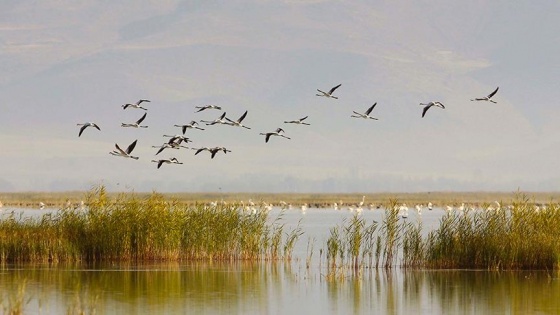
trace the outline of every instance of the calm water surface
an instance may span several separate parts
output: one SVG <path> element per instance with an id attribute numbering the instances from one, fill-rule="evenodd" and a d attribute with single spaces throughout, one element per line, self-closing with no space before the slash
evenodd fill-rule
<path id="1" fill-rule="evenodd" d="M 127 264 L 97 265 L 86 266 L 80 265 L 25 265 L 21 266 L 5 265 L 0 267 L 0 314 L 18 292 L 25 292 L 24 314 L 58 314 L 82 310 L 99 314 L 560 314 L 560 285 L 558 274 L 541 271 L 511 272 L 497 272 L 462 270 L 444 271 L 409 271 L 397 268 L 391 271 L 366 271 L 359 277 L 350 276 L 334 281 L 327 280 L 325 266 L 320 263 L 318 257 L 319 248 L 324 248 L 329 229 L 354 215 L 348 211 L 336 211 L 332 209 L 308 209 L 305 214 L 296 209 L 283 212 L 282 220 L 288 228 L 300 225 L 304 232 L 294 251 L 295 260 L 290 263 L 203 263 L 172 263 L 141 265 Z M 410 210 L 408 221 L 422 222 L 426 232 L 436 227 L 444 211 L 439 208 L 432 211 L 424 211 L 421 216 Z M 383 211 L 364 210 L 361 215 L 369 222 L 383 220 Z M 17 209 L 24 217 L 41 215 L 53 210 L 41 210 Z M 305 259 L 310 253 L 308 243 L 314 243 L 313 258 L 310 268 L 306 268 Z M 275 208 L 271 213 L 271 221 L 281 212 Z M 2 216 L 11 210 L 3 210 Z"/>

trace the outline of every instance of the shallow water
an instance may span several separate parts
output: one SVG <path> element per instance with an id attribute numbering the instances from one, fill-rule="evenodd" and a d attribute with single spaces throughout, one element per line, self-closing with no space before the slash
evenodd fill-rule
<path id="1" fill-rule="evenodd" d="M 500 272 L 456 270 L 448 271 L 413 271 L 396 268 L 391 271 L 366 270 L 359 276 L 347 275 L 331 281 L 326 277 L 327 271 L 317 257 L 319 249 L 323 248 L 330 229 L 351 217 L 353 213 L 331 209 L 308 209 L 305 214 L 295 209 L 282 212 L 282 220 L 288 228 L 300 224 L 304 232 L 294 251 L 295 260 L 290 263 L 168 263 L 141 265 L 127 264 L 93 265 L 85 267 L 81 265 L 25 265 L 21 266 L 7 265 L 0 267 L 0 310 L 5 310 L 20 292 L 24 292 L 24 314 L 60 314 L 69 311 L 93 311 L 100 314 L 284 314 L 560 314 L 560 284 L 557 273 L 549 273 L 542 271 Z M 422 223 L 426 232 L 436 227 L 439 219 L 445 212 L 440 208 L 432 211 L 424 211 L 421 216 L 411 210 L 407 220 Z M 383 220 L 383 211 L 364 210 L 361 214 L 367 222 Z M 314 259 L 308 269 L 304 260 L 309 255 L 308 240 L 314 240 Z M 24 217 L 39 215 L 38 210 L 18 209 Z M 281 211 L 274 208 L 270 216 L 272 221 Z"/>

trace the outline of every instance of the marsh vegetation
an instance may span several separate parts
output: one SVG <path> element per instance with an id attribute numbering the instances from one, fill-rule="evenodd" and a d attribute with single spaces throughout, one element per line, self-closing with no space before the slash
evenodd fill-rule
<path id="1" fill-rule="evenodd" d="M 201 203 L 190 205 L 168 199 L 156 192 L 142 198 L 135 194 L 108 195 L 103 186 L 94 189 L 85 196 L 85 208 L 69 207 L 38 218 L 20 218 L 16 214 L 4 215 L 0 223 L 0 263 L 39 262 L 164 261 L 201 260 L 235 261 L 239 260 L 262 261 L 291 260 L 294 247 L 306 229 L 298 225 L 287 230 L 282 211 L 273 219 L 265 207 L 249 211 L 239 203 Z M 381 220 L 369 221 L 357 213 L 330 229 L 328 239 L 324 242 L 308 244 L 307 267 L 311 264 L 314 246 L 320 250 L 319 260 L 325 259 L 331 275 L 347 270 L 359 271 L 372 268 L 489 269 L 511 270 L 516 269 L 557 269 L 560 261 L 560 205 L 553 203 L 536 209 L 535 202 L 520 194 L 507 207 L 492 209 L 487 205 L 476 210 L 450 211 L 443 215 L 435 228 L 425 231 L 420 215 L 414 220 L 403 219 L 399 213 L 400 200 L 392 199 L 387 202 Z"/>
<path id="2" fill-rule="evenodd" d="M 112 198 L 108 197 L 103 187 L 98 187 L 86 196 L 87 209 L 75 208 L 64 208 L 54 214 L 47 214 L 38 219 L 30 218 L 22 219 L 13 214 L 0 221 L 0 262 L 81 262 L 114 261 L 233 260 L 251 260 L 290 259 L 293 246 L 301 233 L 299 227 L 287 232 L 279 217 L 268 224 L 268 212 L 260 211 L 253 214 L 243 213 L 238 205 L 218 205 L 211 207 L 202 204 L 190 206 L 166 200 L 156 192 L 145 198 L 140 199 L 133 195 L 122 194 Z"/>

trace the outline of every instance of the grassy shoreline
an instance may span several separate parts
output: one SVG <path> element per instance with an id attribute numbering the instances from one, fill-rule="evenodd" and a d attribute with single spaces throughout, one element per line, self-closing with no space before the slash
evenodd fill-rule
<path id="1" fill-rule="evenodd" d="M 266 261 L 291 260 L 293 247 L 304 232 L 299 225 L 290 231 L 284 230 L 283 212 L 270 222 L 266 206 L 245 207 L 238 203 L 185 205 L 173 200 L 167 201 L 164 196 L 155 192 L 140 198 L 135 194 L 121 194 L 111 198 L 102 186 L 86 194 L 85 208 L 66 207 L 55 213 L 48 213 L 39 218 L 18 218 L 13 212 L 0 220 L 0 263 L 35 263 L 133 261 Z M 394 267 L 446 269 L 480 268 L 500 270 L 533 269 L 558 269 L 560 262 L 560 203 L 550 203 L 545 207 L 536 207 L 528 196 L 517 193 L 507 207 L 482 209 L 449 210 L 440 220 L 439 227 L 424 236 L 421 220 L 417 221 L 401 220 L 399 212 L 402 201 L 393 198 L 387 201 L 382 221 L 368 222 L 356 212 L 353 217 L 330 229 L 330 237 L 320 250 L 321 256 L 324 248 L 330 278 L 349 268 L 355 271 L 373 268 L 390 269 Z M 307 268 L 312 256 L 314 243 L 308 244 Z"/>
<path id="2" fill-rule="evenodd" d="M 245 192 L 235 193 L 221 193 L 217 192 L 199 193 L 182 192 L 178 193 L 158 193 L 164 200 L 186 205 L 204 204 L 221 200 L 231 203 L 252 199 L 255 203 L 263 201 L 275 205 L 279 205 L 281 201 L 297 206 L 304 204 L 318 208 L 327 207 L 335 203 L 355 204 L 365 196 L 366 204 L 386 206 L 387 200 L 398 200 L 409 205 L 420 204 L 426 204 L 430 202 L 436 206 L 453 205 L 457 206 L 463 203 L 480 205 L 497 201 L 513 200 L 517 194 L 521 193 L 527 196 L 531 202 L 543 204 L 560 201 L 560 192 L 440 192 L 392 193 L 388 192 L 380 193 L 249 193 Z M 65 192 L 16 192 L 12 193 L 0 192 L 0 202 L 6 207 L 23 207 L 36 208 L 41 201 L 48 207 L 62 207 L 77 203 L 86 199 L 87 191 L 67 191 Z M 114 198 L 124 193 L 141 199 L 149 197 L 152 192 L 107 192 L 107 197 Z"/>

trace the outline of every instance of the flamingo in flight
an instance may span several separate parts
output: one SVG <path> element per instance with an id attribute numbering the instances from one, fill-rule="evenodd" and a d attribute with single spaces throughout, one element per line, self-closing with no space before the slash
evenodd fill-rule
<path id="1" fill-rule="evenodd" d="M 232 120 L 226 117 L 225 118 L 229 123 L 229 125 L 234 126 L 242 127 L 248 129 L 252 129 L 249 127 L 245 126 L 241 123 L 245 118 L 248 112 L 249 111 L 245 111 L 245 113 L 235 121 Z"/>
<path id="2" fill-rule="evenodd" d="M 167 142 L 170 144 L 175 143 L 180 144 L 183 142 L 188 143 L 193 141 L 189 138 L 181 135 L 173 135 L 175 136 L 167 135 L 163 135 L 163 137 L 168 137 L 171 139 Z"/>
<path id="3" fill-rule="evenodd" d="M 304 117 L 297 120 L 285 121 L 284 122 L 284 123 L 297 124 L 306 125 L 310 125 L 310 124 L 303 121 L 309 117 L 307 116 Z"/>
<path id="4" fill-rule="evenodd" d="M 170 141 L 170 142 L 162 144 L 161 146 L 151 146 L 154 148 L 159 148 L 159 149 L 155 155 L 157 155 L 163 151 L 164 149 L 171 148 L 175 149 L 186 148 L 188 149 L 188 147 L 178 144 L 180 143 Z"/>
<path id="5" fill-rule="evenodd" d="M 110 152 L 111 155 L 124 157 L 127 158 L 131 158 L 137 160 L 140 158 L 131 155 L 131 154 L 135 147 L 137 143 L 137 140 L 136 140 L 130 144 L 127 148 L 126 151 L 121 149 L 118 145 L 118 144 L 115 143 L 116 150 Z"/>
<path id="6" fill-rule="evenodd" d="M 147 113 L 144 113 L 144 115 L 134 123 L 129 124 L 125 123 L 121 123 L 121 127 L 125 127 L 142 128 L 148 128 L 148 126 L 139 125 L 143 122 L 142 121 L 146 118 Z"/>
<path id="7" fill-rule="evenodd" d="M 271 136 L 278 136 L 283 137 L 287 139 L 292 139 L 282 134 L 285 131 L 281 128 L 277 128 L 274 132 L 262 133 L 259 134 L 261 135 L 265 135 L 265 142 L 266 144 L 269 140 Z"/>
<path id="8" fill-rule="evenodd" d="M 340 84 L 330 89 L 329 92 L 325 92 L 321 90 L 318 89 L 316 90 L 322 94 L 316 94 L 316 96 L 320 96 L 330 98 L 338 99 L 338 97 L 332 95 L 336 89 L 340 87 L 342 85 Z"/>
<path id="9" fill-rule="evenodd" d="M 157 168 L 159 169 L 164 163 L 167 164 L 183 164 L 183 163 L 178 161 L 177 159 L 173 157 L 174 158 L 168 159 L 153 160 L 151 161 L 157 163 Z"/>
<path id="10" fill-rule="evenodd" d="M 175 125 L 173 126 L 182 128 L 182 132 L 184 135 L 187 129 L 192 129 L 205 130 L 205 129 L 198 127 L 198 123 L 196 121 L 192 121 L 188 124 L 184 125 Z"/>
<path id="11" fill-rule="evenodd" d="M 200 121 L 203 122 L 207 125 L 224 124 L 228 124 L 227 120 L 225 119 L 226 113 L 225 111 L 220 117 L 212 121 L 208 121 L 202 120 Z"/>
<path id="12" fill-rule="evenodd" d="M 225 153 L 226 154 L 229 152 L 231 152 L 231 150 L 229 150 L 224 147 L 215 147 L 211 148 L 205 147 L 201 147 L 203 148 L 193 148 L 193 150 L 196 150 L 195 155 L 196 155 L 203 151 L 209 151 L 211 154 L 211 158 L 213 159 L 217 153 L 217 152 L 221 151 Z"/>
<path id="13" fill-rule="evenodd" d="M 430 108 L 434 106 L 439 107 L 443 109 L 445 109 L 445 107 L 442 103 L 437 101 L 435 102 L 431 101 L 433 102 L 425 103 L 420 103 L 420 105 L 426 106 L 423 108 L 422 117 L 424 117 L 426 113 Z"/>
<path id="14" fill-rule="evenodd" d="M 212 109 L 221 110 L 223 109 L 219 106 L 213 105 L 205 105 L 203 106 L 195 106 L 196 109 L 199 109 L 195 112 L 200 112 L 205 110 L 208 109 Z"/>
<path id="15" fill-rule="evenodd" d="M 79 126 L 83 126 L 80 129 L 79 133 L 79 137 L 80 137 L 84 130 L 88 127 L 93 127 L 99 130 L 100 130 L 99 126 L 96 123 L 92 122 L 88 122 L 81 124 L 76 124 Z"/>
<path id="16" fill-rule="evenodd" d="M 146 111 L 147 111 L 147 109 L 139 105 L 144 102 L 150 102 L 150 100 L 144 99 L 140 99 L 135 103 L 133 104 L 129 103 L 122 105 L 123 109 L 123 110 L 129 108 L 129 107 L 132 108 L 142 109 Z"/>
<path id="17" fill-rule="evenodd" d="M 498 92 L 499 88 L 498 86 L 493 92 L 491 92 L 488 96 L 480 98 L 471 99 L 471 101 L 488 101 L 496 104 L 497 102 L 491 99 L 497 92 Z"/>
<path id="18" fill-rule="evenodd" d="M 352 112 L 356 115 L 351 115 L 351 117 L 356 118 L 360 118 L 377 120 L 379 119 L 371 116 L 370 115 L 370 114 L 377 104 L 377 102 L 374 104 L 365 111 L 366 112 L 362 114 L 355 111 Z"/>

